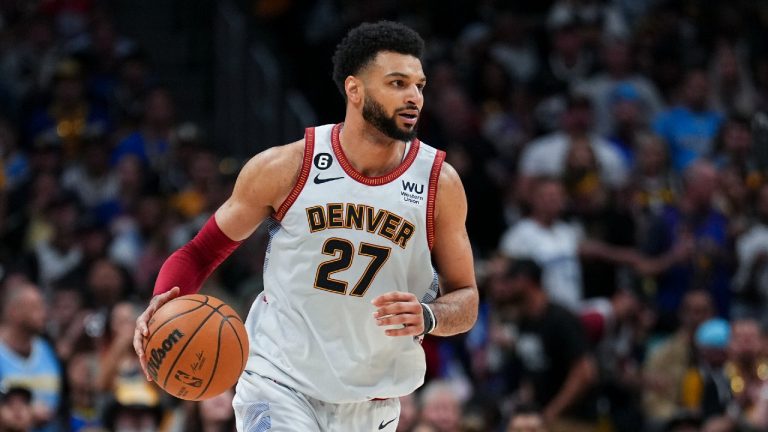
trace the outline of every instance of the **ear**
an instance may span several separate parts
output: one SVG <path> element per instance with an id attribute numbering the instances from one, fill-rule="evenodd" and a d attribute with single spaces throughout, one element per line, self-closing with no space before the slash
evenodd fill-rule
<path id="1" fill-rule="evenodd" d="M 364 94 L 364 87 L 362 81 L 354 76 L 350 75 L 345 80 L 345 90 L 347 97 L 348 101 L 354 104 L 359 104 L 363 100 Z"/>

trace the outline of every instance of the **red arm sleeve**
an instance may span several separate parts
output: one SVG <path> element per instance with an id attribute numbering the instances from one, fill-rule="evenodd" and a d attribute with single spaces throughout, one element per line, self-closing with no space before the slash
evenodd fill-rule
<path id="1" fill-rule="evenodd" d="M 198 234 L 188 243 L 176 251 L 166 260 L 161 268 L 154 286 L 153 295 L 157 295 L 168 291 L 175 286 L 180 286 L 180 295 L 192 294 L 197 292 L 202 284 L 219 265 L 225 259 L 243 242 L 232 240 L 223 233 L 212 215 Z"/>

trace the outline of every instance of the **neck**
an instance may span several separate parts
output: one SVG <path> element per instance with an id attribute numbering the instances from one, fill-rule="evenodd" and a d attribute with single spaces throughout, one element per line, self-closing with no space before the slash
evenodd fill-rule
<path id="1" fill-rule="evenodd" d="M 25 358 L 31 354 L 32 342 L 33 336 L 20 328 L 12 326 L 4 326 L 0 331 L 0 339 L 12 350 Z"/>
<path id="2" fill-rule="evenodd" d="M 359 117 L 348 115 L 339 135 L 340 143 L 345 155 L 350 163 L 357 171 L 366 176 L 373 177 L 384 175 L 391 171 L 401 163 L 405 152 L 405 143 L 391 138 L 385 135 Z"/>

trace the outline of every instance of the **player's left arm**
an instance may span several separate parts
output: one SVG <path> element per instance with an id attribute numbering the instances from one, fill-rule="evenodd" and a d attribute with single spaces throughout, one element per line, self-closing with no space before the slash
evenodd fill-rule
<path id="1" fill-rule="evenodd" d="M 428 305 L 434 313 L 437 325 L 431 334 L 439 336 L 449 336 L 470 330 L 477 318 L 479 298 L 476 284 L 471 246 L 466 229 L 467 203 L 465 192 L 458 174 L 452 166 L 444 162 L 439 179 L 435 215 L 435 234 L 432 255 L 440 275 L 440 284 L 441 296 Z"/>
<path id="2" fill-rule="evenodd" d="M 435 238 L 432 250 L 432 255 L 441 276 L 441 296 L 428 306 L 434 315 L 437 323 L 431 334 L 442 336 L 448 336 L 468 331 L 476 321 L 479 301 L 475 279 L 472 252 L 465 225 L 467 206 L 465 193 L 458 175 L 451 165 L 444 164 L 439 177 L 435 214 Z M 384 294 L 373 299 L 372 303 L 377 309 L 373 314 L 379 326 L 403 325 L 403 328 L 389 328 L 384 331 L 388 336 L 416 336 L 423 335 L 425 331 L 424 311 L 419 300 L 413 293 L 397 291 Z"/>

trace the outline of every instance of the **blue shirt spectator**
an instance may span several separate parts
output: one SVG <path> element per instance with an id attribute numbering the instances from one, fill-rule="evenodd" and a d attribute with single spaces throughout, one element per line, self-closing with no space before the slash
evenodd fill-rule
<path id="1" fill-rule="evenodd" d="M 54 414 L 58 408 L 61 397 L 61 391 L 60 364 L 51 346 L 43 338 L 37 337 L 32 342 L 32 349 L 28 357 L 23 357 L 8 347 L 4 342 L 0 341 L 0 386 L 5 387 L 21 386 L 32 389 L 34 404 L 43 405 Z M 38 431 L 46 431 L 53 430 L 50 426 L 34 429 Z"/>
<path id="2" fill-rule="evenodd" d="M 129 135 L 118 144 L 112 155 L 111 161 L 112 165 L 118 164 L 125 156 L 133 155 L 139 158 L 146 167 L 150 168 L 155 172 L 163 172 L 168 166 L 167 160 L 172 147 L 172 142 L 175 136 L 176 127 L 175 116 L 175 106 L 172 98 L 168 90 L 159 86 L 150 91 L 146 98 L 145 105 L 145 113 L 140 129 Z"/>
<path id="3" fill-rule="evenodd" d="M 731 270 L 727 264 L 730 260 L 731 251 L 728 233 L 728 220 L 713 204 L 714 193 L 717 185 L 717 172 L 712 164 L 705 162 L 696 162 L 686 171 L 684 179 L 685 190 L 678 206 L 666 206 L 651 228 L 647 236 L 647 252 L 657 256 L 676 248 L 683 242 L 692 243 L 687 259 L 673 264 L 660 274 L 657 280 L 656 297 L 657 305 L 662 314 L 674 315 L 686 291 L 693 289 L 705 289 L 713 296 L 719 314 L 724 317 L 728 316 L 731 296 L 730 285 Z"/>
<path id="4" fill-rule="evenodd" d="M 7 387 L 21 386 L 32 390 L 35 422 L 39 426 L 33 431 L 38 432 L 55 431 L 54 420 L 58 410 L 61 398 L 61 366 L 52 348 L 41 336 L 46 324 L 46 308 L 42 294 L 37 286 L 24 281 L 17 281 L 7 284 L 3 299 L 2 322 L 0 326 L 0 386 Z"/>
<path id="5" fill-rule="evenodd" d="M 653 123 L 653 129 L 666 140 L 670 148 L 670 152 L 674 168 L 679 171 L 683 171 L 689 165 L 698 158 L 710 155 L 714 148 L 714 141 L 723 120 L 722 114 L 707 107 L 708 83 L 707 77 L 703 71 L 693 70 L 688 73 L 684 89 L 684 99 L 682 105 L 672 108 L 656 117 Z"/>
<path id="6" fill-rule="evenodd" d="M 112 153 L 111 160 L 112 165 L 116 165 L 123 157 L 130 155 L 136 156 L 145 166 L 150 167 L 154 166 L 162 159 L 166 156 L 170 148 L 170 144 L 169 140 L 163 137 L 153 138 L 141 132 L 134 132 L 121 141 Z"/>

